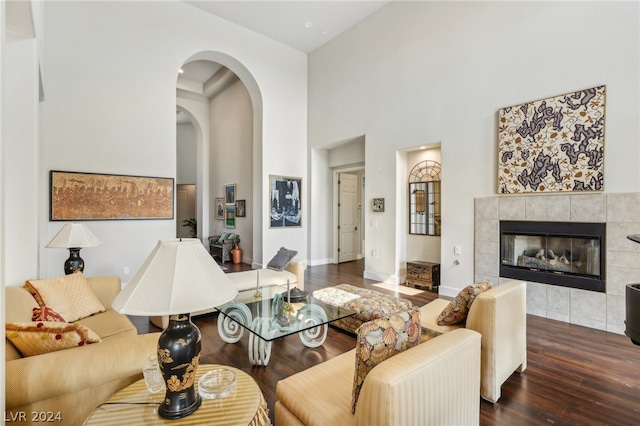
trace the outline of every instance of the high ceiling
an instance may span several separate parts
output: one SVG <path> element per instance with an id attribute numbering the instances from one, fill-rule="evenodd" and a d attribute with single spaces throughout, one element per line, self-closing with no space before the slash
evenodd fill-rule
<path id="1" fill-rule="evenodd" d="M 309 1 L 301 0 L 271 1 L 267 0 L 255 1 L 237 0 L 233 1 L 183 0 L 190 5 L 273 39 L 304 53 L 309 53 L 326 43 L 391 1 L 392 0 L 323 0 Z M 198 60 L 184 65 L 178 79 L 178 88 L 193 94 L 212 98 L 234 81 L 235 76 L 219 64 L 210 61 Z M 177 118 L 178 123 L 190 122 L 186 115 L 178 111 Z"/>
<path id="2" fill-rule="evenodd" d="M 389 0 L 321 0 L 311 1 L 301 0 L 271 1 L 267 0 L 255 1 L 236 0 L 234 1 L 182 0 L 195 7 L 247 28 L 305 53 L 311 52 L 354 25 L 391 1 Z"/>

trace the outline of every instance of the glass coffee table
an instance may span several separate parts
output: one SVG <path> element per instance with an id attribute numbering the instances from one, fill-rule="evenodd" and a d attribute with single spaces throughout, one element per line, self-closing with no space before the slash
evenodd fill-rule
<path id="1" fill-rule="evenodd" d="M 249 339 L 248 354 L 251 364 L 266 366 L 270 358 L 272 340 L 298 333 L 303 344 L 308 347 L 319 347 L 325 342 L 329 323 L 355 314 L 354 311 L 326 304 L 306 294 L 296 297 L 297 293 L 293 290 L 289 293 L 286 285 L 274 285 L 240 291 L 234 300 L 215 309 L 220 313 L 217 323 L 219 336 L 227 343 L 237 343 L 242 337 L 246 329 L 250 332 Z"/>

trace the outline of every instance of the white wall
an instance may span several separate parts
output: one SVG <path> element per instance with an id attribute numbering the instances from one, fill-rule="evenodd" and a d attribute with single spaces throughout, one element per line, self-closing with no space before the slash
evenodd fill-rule
<path id="1" fill-rule="evenodd" d="M 46 97 L 42 107 L 42 163 L 37 169 L 38 181 L 28 189 L 28 194 L 38 194 L 38 247 L 41 260 L 38 276 L 46 277 L 60 274 L 62 264 L 68 255 L 64 250 L 43 249 L 63 224 L 47 221 L 49 169 L 169 177 L 176 177 L 176 78 L 179 67 L 191 56 L 200 52 L 221 52 L 240 62 L 254 79 L 262 100 L 263 127 L 261 137 L 264 155 L 260 157 L 263 189 L 267 191 L 269 173 L 306 177 L 306 55 L 196 9 L 183 2 L 127 2 L 48 2 L 44 4 L 44 23 L 47 33 L 43 43 Z M 88 225 L 104 245 L 100 247 L 82 250 L 87 275 L 116 274 L 126 281 L 130 278 L 122 275 L 124 265 L 134 273 L 160 238 L 173 238 L 176 220 L 92 221 Z M 306 258 L 306 234 L 302 229 L 278 231 L 291 246 L 300 247 L 300 256 Z M 282 243 L 266 236 L 261 250 L 273 254 Z M 34 276 L 28 268 L 16 268 L 17 284 Z M 265 218 L 264 234 L 271 234 Z M 28 170 L 23 177 L 32 179 Z"/>
<path id="2" fill-rule="evenodd" d="M 396 151 L 419 145 L 425 141 L 441 141 L 443 171 L 442 242 L 442 292 L 453 294 L 473 280 L 474 198 L 496 193 L 497 139 L 496 113 L 499 108 L 603 84 L 607 85 L 605 168 L 607 192 L 635 192 L 640 187 L 638 106 L 639 86 L 639 14 L 637 2 L 392 2 L 350 30 L 309 55 L 309 146 L 311 150 L 357 135 L 366 135 L 366 204 L 374 196 L 385 196 L 387 209 L 384 214 L 376 216 L 377 227 L 367 227 L 365 275 L 398 278 L 398 271 L 403 267 L 398 248 L 406 239 L 406 235 L 396 235 L 396 223 L 407 218 L 396 210 Z M 329 230 L 314 229 L 313 237 L 331 234 Z M 453 245 L 461 245 L 462 255 L 453 257 Z M 371 259 L 370 254 L 373 248 L 380 253 L 379 259 Z M 312 176 L 321 175 L 322 171 L 312 170 Z M 312 181 L 312 192 L 320 191 Z"/>
<path id="3" fill-rule="evenodd" d="M 185 123 L 177 124 L 176 141 L 177 139 L 177 159 L 176 184 L 196 184 L 197 180 L 197 144 L 196 133 L 193 123 Z"/>
<path id="4" fill-rule="evenodd" d="M 215 203 L 215 197 L 225 197 L 224 184 L 236 184 L 236 200 L 241 199 L 246 201 L 246 217 L 236 217 L 235 229 L 224 228 L 224 220 L 215 219 L 215 208 L 211 208 L 210 215 L 212 226 L 216 231 L 211 233 L 219 235 L 224 232 L 233 232 L 239 235 L 241 239 L 240 247 L 243 251 L 243 262 L 251 264 L 253 260 L 253 211 L 253 170 L 252 166 L 253 126 L 253 111 L 250 97 L 244 84 L 239 80 L 210 101 L 210 179 L 211 201 Z"/>

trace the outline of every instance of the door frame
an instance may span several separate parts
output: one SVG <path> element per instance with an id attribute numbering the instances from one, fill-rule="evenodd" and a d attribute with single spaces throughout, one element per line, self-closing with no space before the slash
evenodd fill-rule
<path id="1" fill-rule="evenodd" d="M 338 203 L 340 198 L 338 181 L 340 173 L 346 173 L 364 171 L 366 166 L 363 165 L 348 167 L 347 168 L 333 169 L 333 181 L 332 204 L 332 257 L 331 255 L 332 264 L 338 264 L 339 262 L 338 250 L 339 246 L 339 234 L 338 230 L 339 220 L 339 214 Z M 362 235 L 364 235 L 363 230 L 364 223 L 362 219 L 360 228 L 359 226 L 360 237 L 360 241 L 363 241 Z M 361 201 L 361 215 L 365 214 Z M 364 252 L 364 247 L 360 247 L 360 253 Z M 361 192 L 362 192 L 362 182 L 359 182 Z M 361 193 L 361 199 L 364 194 Z M 367 242 L 363 242 L 364 245 Z"/>

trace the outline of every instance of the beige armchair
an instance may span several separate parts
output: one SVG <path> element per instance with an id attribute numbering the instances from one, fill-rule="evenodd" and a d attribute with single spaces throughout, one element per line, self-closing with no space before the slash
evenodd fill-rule
<path id="1" fill-rule="evenodd" d="M 501 395 L 501 386 L 515 371 L 521 373 L 526 369 L 527 363 L 526 332 L 526 283 L 522 281 L 511 280 L 480 294 L 473 302 L 468 313 L 466 324 L 466 328 L 479 332 L 482 336 L 481 365 L 481 388 L 480 393 L 483 398 L 491 402 L 497 402 Z M 465 324 L 449 326 L 441 326 L 437 324 L 437 317 L 448 304 L 449 300 L 439 298 L 421 307 L 421 327 L 443 333 L 465 326 Z"/>
<path id="2" fill-rule="evenodd" d="M 461 329 L 434 338 L 383 361 L 371 370 L 364 381 L 354 415 L 351 409 L 355 362 L 355 349 L 279 381 L 276 387 L 275 426 L 376 425 L 470 425 L 479 423 L 480 405 L 479 391 L 480 335 L 470 330 Z"/>

